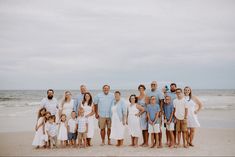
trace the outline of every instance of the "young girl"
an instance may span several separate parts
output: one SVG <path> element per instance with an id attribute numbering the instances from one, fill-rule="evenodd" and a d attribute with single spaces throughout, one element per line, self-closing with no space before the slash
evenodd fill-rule
<path id="1" fill-rule="evenodd" d="M 66 115 L 64 114 L 62 114 L 60 118 L 61 120 L 60 125 L 59 123 L 59 127 L 58 140 L 62 141 L 61 142 L 61 146 L 63 149 L 66 145 L 68 138 L 67 124 L 66 119 Z"/>
<path id="2" fill-rule="evenodd" d="M 47 132 L 46 130 L 49 124 L 48 119 L 49 121 L 49 116 L 50 118 L 51 114 L 48 110 L 45 114 L 45 145 L 48 149 L 50 145 L 50 143 Z"/>
<path id="3" fill-rule="evenodd" d="M 39 148 L 45 145 L 45 129 L 44 131 L 45 127 L 45 117 L 44 117 L 46 112 L 46 108 L 41 108 L 38 113 L 38 118 L 37 123 L 35 127 L 36 132 L 32 143 L 33 146 L 36 146 L 36 148 Z"/>
<path id="4" fill-rule="evenodd" d="M 140 126 L 140 116 L 143 111 L 144 113 L 144 108 L 140 105 L 137 104 L 137 99 L 136 95 L 131 95 L 129 99 L 130 103 L 132 103 L 128 106 L 127 113 L 127 122 L 126 122 L 128 126 L 129 132 L 131 136 L 131 140 L 132 142 L 130 146 L 138 147 L 138 138 L 142 136 L 142 130 Z"/>

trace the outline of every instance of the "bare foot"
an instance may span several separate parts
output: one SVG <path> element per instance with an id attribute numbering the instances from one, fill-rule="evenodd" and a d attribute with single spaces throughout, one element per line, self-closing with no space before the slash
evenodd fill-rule
<path id="1" fill-rule="evenodd" d="M 150 145 L 150 148 L 154 148 L 155 147 L 154 143 L 151 147 Z"/>
<path id="2" fill-rule="evenodd" d="M 186 145 L 184 145 L 184 148 L 188 148 L 188 146 Z"/>
<path id="3" fill-rule="evenodd" d="M 105 144 L 106 143 L 101 143 L 100 146 L 104 146 Z"/>
<path id="4" fill-rule="evenodd" d="M 134 144 L 129 144 L 131 145 L 127 145 L 130 146 L 134 146 Z"/>
<path id="5" fill-rule="evenodd" d="M 148 144 L 145 144 L 141 147 L 148 147 Z"/>
<path id="6" fill-rule="evenodd" d="M 193 147 L 195 146 L 191 143 L 189 143 L 189 146 Z"/>
<path id="7" fill-rule="evenodd" d="M 108 141 L 108 145 L 112 145 L 111 142 L 110 138 Z"/>
<path id="8" fill-rule="evenodd" d="M 144 146 L 146 144 L 144 143 L 143 143 L 139 146 Z"/>

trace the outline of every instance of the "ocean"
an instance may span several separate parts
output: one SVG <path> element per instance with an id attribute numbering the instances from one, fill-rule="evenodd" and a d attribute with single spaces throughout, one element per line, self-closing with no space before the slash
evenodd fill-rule
<path id="1" fill-rule="evenodd" d="M 18 126 L 13 126 L 5 121 L 9 120 L 12 121 L 16 120 L 21 119 L 27 123 L 35 123 L 36 119 L 37 111 L 39 107 L 42 98 L 46 97 L 46 90 L 0 90 L 0 123 L 2 127 L 0 127 L 0 132 L 4 131 L 15 130 L 13 129 L 19 130 L 23 130 L 33 128 L 31 125 L 26 127 Z M 193 90 L 193 94 L 197 96 L 202 101 L 203 105 L 203 110 L 214 111 L 228 111 L 235 110 L 235 89 L 209 89 L 211 90 L 203 89 L 196 89 L 198 90 Z M 138 90 L 120 90 L 122 97 L 128 101 L 128 97 L 132 94 L 138 94 Z M 55 96 L 59 102 L 60 102 L 63 97 L 64 90 L 55 90 L 54 98 Z M 77 90 L 71 90 L 74 99 L 78 95 L 79 91 Z M 102 91 L 99 90 L 90 90 L 93 97 L 98 93 Z M 13 123 L 15 125 L 19 125 L 17 124 Z M 235 127 L 233 124 L 232 127 Z"/>

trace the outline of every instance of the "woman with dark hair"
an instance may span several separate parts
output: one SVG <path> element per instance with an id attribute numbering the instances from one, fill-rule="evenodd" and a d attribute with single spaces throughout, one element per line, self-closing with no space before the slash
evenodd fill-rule
<path id="1" fill-rule="evenodd" d="M 88 125 L 87 140 L 86 139 L 87 143 L 87 146 L 92 146 L 91 143 L 91 139 L 93 138 L 94 134 L 94 117 L 95 111 L 93 102 L 91 94 L 89 92 L 85 92 L 87 93 L 84 93 L 84 96 L 82 102 L 80 106 L 80 108 L 83 108 L 84 110 L 84 114 L 85 116 L 88 120 Z"/>
<path id="2" fill-rule="evenodd" d="M 148 138 L 149 134 L 148 133 L 148 128 L 147 117 L 146 110 L 147 106 L 145 102 L 146 101 L 146 97 L 147 97 L 145 93 L 146 87 L 143 85 L 141 83 L 138 87 L 139 92 L 138 101 L 137 103 L 141 105 L 144 109 L 144 113 L 143 111 L 142 114 L 140 116 L 140 121 L 142 132 L 143 140 L 143 144 L 142 142 L 141 146 L 146 147 L 148 146 Z"/>
<path id="3" fill-rule="evenodd" d="M 127 122 L 129 133 L 131 136 L 131 142 L 130 146 L 132 146 L 137 147 L 138 145 L 138 137 L 139 139 L 142 135 L 142 130 L 140 124 L 140 118 L 139 118 L 142 113 L 143 111 L 144 113 L 144 109 L 141 105 L 137 104 L 138 99 L 135 94 L 131 95 L 129 99 L 130 105 L 128 105 L 127 112 Z"/>
<path id="4" fill-rule="evenodd" d="M 194 146 L 193 144 L 193 140 L 196 128 L 200 127 L 200 124 L 197 117 L 197 113 L 201 110 L 202 106 L 202 104 L 200 100 L 195 96 L 192 95 L 192 91 L 190 87 L 186 86 L 184 89 L 184 93 L 186 101 L 187 101 L 188 107 L 188 113 L 187 124 L 188 130 L 187 134 L 188 134 L 186 138 L 189 146 Z"/>

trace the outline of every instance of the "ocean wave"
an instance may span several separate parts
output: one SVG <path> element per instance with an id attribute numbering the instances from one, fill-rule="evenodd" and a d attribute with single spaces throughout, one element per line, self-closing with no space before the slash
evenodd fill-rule
<path id="1" fill-rule="evenodd" d="M 22 100 L 20 98 L 6 97 L 0 97 L 0 101 L 11 101 Z"/>

